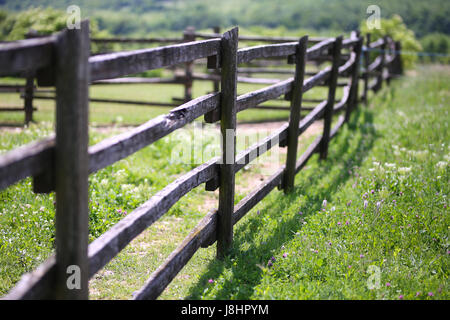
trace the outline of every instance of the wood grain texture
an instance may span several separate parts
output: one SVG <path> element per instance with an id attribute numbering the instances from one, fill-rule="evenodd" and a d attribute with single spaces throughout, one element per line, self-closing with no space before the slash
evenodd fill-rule
<path id="1" fill-rule="evenodd" d="M 51 35 L 50 37 L 36 38 L 32 39 L 20 40 L 8 43 L 4 43 L 0 44 L 0 76 L 14 76 L 26 71 L 32 71 L 49 65 L 53 60 L 56 37 Z"/>
<path id="2" fill-rule="evenodd" d="M 177 37 L 171 38 L 167 37 L 167 38 L 160 37 L 148 38 L 135 38 L 117 37 L 113 37 L 111 38 L 91 38 L 91 42 L 96 43 L 141 43 L 145 44 L 158 43 L 179 43 L 183 42 L 183 38 L 175 38 Z"/>
<path id="3" fill-rule="evenodd" d="M 290 106 L 291 110 L 289 120 L 287 140 L 287 152 L 285 169 L 282 181 L 282 187 L 285 193 L 289 192 L 293 189 L 295 176 L 295 167 L 297 154 L 298 144 L 299 127 L 303 90 L 304 74 L 305 70 L 306 58 L 307 36 L 300 38 L 297 48 L 295 66 L 295 73 L 292 91 L 292 96 Z"/>
<path id="4" fill-rule="evenodd" d="M 273 44 L 256 46 L 252 47 L 239 49 L 237 53 L 237 60 L 238 64 L 247 63 L 255 59 L 263 58 L 282 57 L 291 55 L 295 54 L 296 50 L 297 42 L 290 42 L 292 43 Z"/>
<path id="5" fill-rule="evenodd" d="M 220 166 L 219 183 L 219 199 L 217 229 L 217 258 L 222 259 L 228 254 L 232 244 L 233 234 L 232 214 L 233 214 L 235 190 L 235 172 L 236 134 L 236 123 L 237 105 L 236 101 L 237 93 L 238 35 L 238 28 L 236 27 L 227 32 L 222 36 L 220 58 L 221 56 L 221 99 L 220 110 L 221 120 L 220 125 L 222 144 L 222 153 Z"/>
<path id="6" fill-rule="evenodd" d="M 187 62 L 201 58 L 216 55 L 219 49 L 220 41 L 218 38 L 209 40 L 197 41 L 155 48 L 121 52 L 99 55 L 91 57 L 89 61 L 91 72 L 91 81 L 117 78 L 145 71 L 174 65 Z"/>
<path id="7" fill-rule="evenodd" d="M 360 60 L 362 51 L 363 39 L 362 37 L 359 37 L 359 33 L 353 32 L 351 37 L 357 39 L 357 42 L 353 48 L 352 56 L 354 60 L 353 65 L 350 70 L 350 87 L 348 95 L 348 101 L 346 105 L 345 118 L 345 122 L 349 121 L 351 113 L 356 109 L 358 105 L 359 95 L 359 86 Z"/>
<path id="8" fill-rule="evenodd" d="M 52 170 L 54 168 L 48 166 L 52 161 L 55 144 L 54 135 L 41 141 L 31 143 L 8 152 L 0 156 L 0 190 L 4 189 L 9 186 L 27 177 L 36 175 L 43 172 L 48 169 Z"/>
<path id="9" fill-rule="evenodd" d="M 124 78 L 120 78 L 104 80 L 99 80 L 92 83 L 90 84 L 93 85 L 118 85 L 139 84 L 175 84 L 182 83 L 182 80 L 179 79 L 175 77 L 171 78 L 155 78 L 133 77 L 126 77 Z"/>
<path id="10" fill-rule="evenodd" d="M 332 68 L 328 67 L 324 69 L 323 69 L 313 76 L 305 80 L 303 84 L 303 93 L 307 92 L 308 91 L 314 87 L 327 81 L 329 78 L 331 74 L 331 69 Z"/>
<path id="11" fill-rule="evenodd" d="M 296 42 L 298 41 L 298 38 L 294 37 L 278 37 L 258 36 L 254 36 L 240 35 L 239 37 L 239 41 L 255 41 L 275 43 Z M 196 37 L 204 39 L 210 39 L 220 37 L 221 35 L 217 33 L 211 34 L 199 32 L 196 32 L 195 35 Z M 325 40 L 329 38 L 321 37 L 310 37 L 308 42 L 315 43 L 320 42 Z"/>
<path id="12" fill-rule="evenodd" d="M 320 155 L 320 159 L 324 159 L 327 157 L 329 140 L 329 136 L 332 118 L 334 105 L 337 82 L 339 70 L 339 65 L 341 52 L 342 36 L 337 37 L 332 50 L 332 55 L 333 57 L 329 82 L 329 86 L 327 103 L 324 110 L 324 118 L 323 133 L 319 148 Z"/>
<path id="13" fill-rule="evenodd" d="M 56 46 L 57 63 L 55 67 L 56 73 L 56 132 L 55 163 L 56 211 L 55 215 L 56 273 L 56 281 L 54 285 L 55 299 L 88 299 L 88 261 L 87 254 L 89 227 L 88 190 L 88 130 L 89 66 L 88 61 L 90 52 L 89 29 L 89 21 L 85 20 L 81 24 L 81 29 L 64 30 L 58 40 Z M 70 266 L 75 266 L 79 268 L 80 288 L 69 288 L 66 283 L 70 274 L 67 271 Z"/>
<path id="14" fill-rule="evenodd" d="M 329 49 L 332 48 L 333 44 L 334 44 L 335 40 L 334 38 L 329 38 L 322 41 L 307 49 L 306 58 L 309 61 L 317 59 L 323 56 L 328 54 Z"/>
<path id="15" fill-rule="evenodd" d="M 240 112 L 253 106 L 255 106 L 272 99 L 274 99 L 292 90 L 293 78 L 289 78 L 289 79 L 282 81 L 270 86 L 241 95 L 237 99 L 236 106 L 237 104 L 237 112 Z"/>
<path id="16" fill-rule="evenodd" d="M 363 88 L 362 100 L 367 107 L 368 103 L 368 98 L 369 74 L 370 56 L 370 52 L 367 50 L 370 43 L 371 36 L 369 32 L 365 37 L 366 46 L 364 47 L 364 51 L 363 55 L 364 59 L 363 65 L 364 63 L 363 83 L 364 83 Z"/>

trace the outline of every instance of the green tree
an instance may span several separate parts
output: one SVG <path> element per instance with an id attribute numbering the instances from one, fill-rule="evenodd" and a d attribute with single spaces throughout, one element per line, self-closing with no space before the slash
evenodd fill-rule
<path id="1" fill-rule="evenodd" d="M 426 55 L 421 58 L 421 62 L 435 62 L 435 61 L 443 63 L 450 63 L 450 56 L 450 36 L 442 33 L 431 33 L 421 39 L 420 41 L 422 45 L 423 49 L 426 53 L 430 53 L 430 55 Z"/>
<path id="2" fill-rule="evenodd" d="M 381 29 L 376 28 L 369 30 L 365 20 L 361 22 L 361 30 L 362 34 L 371 33 L 371 41 L 375 41 L 385 36 L 389 36 L 395 41 L 400 41 L 404 53 L 402 57 L 405 69 L 413 67 L 418 58 L 416 53 L 422 50 L 422 47 L 420 43 L 417 39 L 413 31 L 407 27 L 402 18 L 398 15 L 394 15 L 389 19 L 381 19 Z"/>
<path id="3" fill-rule="evenodd" d="M 66 28 L 67 15 L 65 11 L 53 9 L 53 8 L 34 8 L 18 13 L 9 13 L 5 11 L 0 11 L 0 41 L 11 41 L 25 39 L 30 32 L 30 31 L 38 35 L 49 35 Z M 90 29 L 92 37 L 107 37 L 112 35 L 106 30 L 99 31 L 98 25 L 95 19 L 90 19 Z M 94 52 L 111 50 L 113 45 L 107 44 L 100 46 L 93 43 L 91 50 Z"/>

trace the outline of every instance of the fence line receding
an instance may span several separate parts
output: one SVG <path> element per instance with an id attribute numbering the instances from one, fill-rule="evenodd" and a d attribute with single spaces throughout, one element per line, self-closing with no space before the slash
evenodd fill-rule
<path id="1" fill-rule="evenodd" d="M 89 23 L 84 21 L 80 30 L 65 30 L 53 36 L 30 39 L 0 45 L 0 76 L 34 75 L 39 85 L 55 87 L 56 113 L 56 131 L 54 136 L 13 150 L 0 156 L 0 190 L 28 177 L 33 177 L 33 191 L 44 193 L 56 191 L 56 252 L 34 271 L 25 275 L 4 298 L 9 299 L 88 299 L 88 280 L 109 262 L 137 236 L 161 217 L 183 196 L 202 183 L 209 192 L 219 189 L 219 207 L 209 212 L 136 293 L 133 299 L 156 299 L 200 247 L 207 247 L 217 241 L 217 255 L 220 260 L 228 253 L 233 241 L 233 225 L 276 187 L 288 192 L 294 188 L 294 177 L 317 151 L 322 159 L 326 158 L 329 143 L 356 108 L 361 97 L 366 102 L 368 90 L 380 90 L 383 81 L 399 75 L 402 69 L 398 44 L 385 37 L 374 43 L 366 43 L 365 47 L 391 49 L 391 55 L 384 50 L 369 57 L 363 49 L 363 39 L 358 32 L 352 32 L 350 38 L 271 38 L 238 36 L 238 27 L 224 33 L 204 34 L 192 31 L 182 39 L 170 39 L 177 43 L 160 47 L 102 54 L 89 57 Z M 202 116 L 207 123 L 219 122 L 222 134 L 222 155 L 207 162 L 186 173 L 168 185 L 94 241 L 88 245 L 88 175 L 123 159 Z M 198 59 L 205 59 L 215 88 L 214 92 L 186 101 L 169 112 L 148 121 L 128 131 L 88 147 L 87 116 L 89 105 L 88 86 L 95 83 L 122 81 L 124 76 L 153 69 L 183 64 L 192 77 L 192 66 Z M 236 155 L 236 114 L 267 101 L 281 98 L 290 101 L 290 119 L 272 134 Z M 287 148 L 286 163 L 235 206 L 234 202 L 235 174 L 246 165 L 275 146 Z M 263 88 L 238 96 L 236 89 L 240 72 L 264 71 L 261 66 L 248 66 L 257 59 L 276 62 L 281 59 L 294 66 L 288 79 L 277 81 Z M 323 134 L 314 140 L 302 155 L 297 157 L 298 137 L 318 119 L 324 119 Z M 305 100 L 317 104 L 309 108 L 302 107 L 303 94 L 316 86 L 325 86 L 329 92 L 326 98 Z M 81 268 L 81 290 L 66 288 L 67 268 L 75 264 Z M 312 74 L 305 71 L 306 64 L 312 61 L 327 62 L 331 65 Z M 273 43 L 238 49 L 239 41 L 265 41 Z M 344 86 L 341 100 L 336 99 L 336 88 Z M 338 121 L 331 127 L 333 116 L 341 112 Z M 359 93 L 360 78 L 364 81 L 363 92 Z M 302 118 L 299 113 L 305 110 L 310 111 Z M 197 41 L 194 37 L 207 39 Z"/>

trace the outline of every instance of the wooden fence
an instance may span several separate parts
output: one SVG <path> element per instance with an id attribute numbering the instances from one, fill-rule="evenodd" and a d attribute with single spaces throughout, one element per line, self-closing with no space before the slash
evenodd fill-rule
<path id="1" fill-rule="evenodd" d="M 150 277 L 133 299 L 156 299 L 199 248 L 217 243 L 217 256 L 220 260 L 226 255 L 233 241 L 233 226 L 253 207 L 277 186 L 288 192 L 293 188 L 295 174 L 299 172 L 314 153 L 319 152 L 321 160 L 326 158 L 329 143 L 357 106 L 361 59 L 363 39 L 355 31 L 348 40 L 341 37 L 320 40 L 308 48 L 308 37 L 304 36 L 296 41 L 262 45 L 238 49 L 238 27 L 209 39 L 141 50 L 110 53 L 89 57 L 89 21 L 83 21 L 79 30 L 65 30 L 53 36 L 8 43 L 0 46 L 0 77 L 30 71 L 36 73 L 39 86 L 55 86 L 56 98 L 56 136 L 21 147 L 0 156 L 0 190 L 28 177 L 33 177 L 33 191 L 44 193 L 56 191 L 55 237 L 56 247 L 55 253 L 34 271 L 25 275 L 4 299 L 88 299 L 88 280 L 109 262 L 137 236 L 161 217 L 183 196 L 196 187 L 204 183 L 207 191 L 219 189 L 218 209 L 209 212 L 167 259 Z M 221 155 L 191 170 L 168 185 L 94 241 L 88 245 L 88 175 L 119 161 L 202 116 L 209 123 L 220 122 L 222 149 Z M 220 90 L 191 100 L 129 131 L 107 139 L 93 146 L 88 146 L 88 131 L 89 85 L 96 81 L 118 78 L 144 71 L 195 61 L 206 57 L 208 68 L 215 70 L 220 79 Z M 290 101 L 290 119 L 274 133 L 236 155 L 236 113 L 281 95 Z M 238 66 L 256 59 L 266 59 L 274 57 L 283 58 L 296 66 L 293 77 L 252 92 L 236 96 Z M 235 173 L 276 145 L 287 148 L 286 163 L 235 206 Z M 365 88 L 381 89 L 382 81 L 397 75 L 402 65 L 396 50 L 392 56 L 377 56 L 370 65 L 366 59 L 362 76 Z M 323 133 L 297 159 L 298 137 L 318 118 L 324 118 Z M 301 119 L 302 95 L 316 86 L 325 83 L 328 88 L 328 96 Z M 314 59 L 331 60 L 331 65 L 309 78 L 305 78 L 305 63 Z M 76 265 L 80 271 L 80 289 L 69 289 L 67 285 L 68 270 Z M 341 100 L 334 102 L 339 76 L 347 76 L 349 80 Z M 387 39 L 369 45 L 371 49 L 392 43 Z M 333 114 L 344 111 L 335 126 L 331 127 Z"/>
<path id="2" fill-rule="evenodd" d="M 138 77 L 126 77 L 94 81 L 90 85 L 102 85 L 159 84 L 180 85 L 184 87 L 184 97 L 173 97 L 171 102 L 100 98 L 89 98 L 90 102 L 134 105 L 156 107 L 172 108 L 178 106 L 180 102 L 186 102 L 192 100 L 192 86 L 195 81 L 209 81 L 213 83 L 212 92 L 220 91 L 220 76 L 215 69 L 209 70 L 205 73 L 194 73 L 194 65 L 198 63 L 205 64 L 199 60 L 192 62 L 187 62 L 181 71 L 176 65 L 168 66 L 173 72 L 172 77 L 158 77 L 154 78 Z M 25 112 L 25 124 L 29 124 L 33 119 L 33 114 L 37 109 L 34 105 L 34 100 L 56 100 L 55 91 L 36 87 L 35 82 L 36 73 L 31 72 L 21 73 L 26 80 L 25 85 L 13 84 L 6 84 L 0 85 L 0 93 L 18 92 L 23 100 L 23 107 L 13 106 L 0 108 L 0 112 Z M 252 61 L 237 69 L 239 83 L 262 84 L 275 84 L 281 79 L 253 77 L 253 75 L 270 74 L 277 74 L 283 77 L 287 75 L 294 75 L 295 71 L 291 68 L 273 68 L 285 64 L 280 58 L 275 56 L 269 60 L 261 59 Z M 188 27 L 183 33 L 183 37 L 163 38 L 164 37 L 144 38 L 91 38 L 91 44 L 99 45 L 117 43 L 126 45 L 131 44 L 175 44 L 203 39 L 213 39 L 219 37 L 220 28 L 215 27 L 212 34 L 197 32 L 192 27 Z M 240 43 L 283 43 L 296 41 L 292 37 L 239 36 Z M 252 106 L 251 108 L 271 110 L 284 110 L 289 111 L 289 107 L 265 104 Z M 329 61 L 329 57 L 323 56 L 318 56 L 307 61 L 319 67 L 321 63 Z M 313 45 L 328 39 L 326 38 L 315 37 L 308 39 L 308 45 Z M 361 56 L 363 62 L 370 61 L 369 54 Z M 314 106 L 303 106 L 302 111 L 311 111 Z M 317 72 L 305 71 L 305 76 L 314 76 Z M 370 34 L 364 48 L 370 48 Z M 364 100 L 368 89 L 365 85 L 362 97 Z M 304 98 L 303 102 L 316 102 L 318 101 Z M 375 48 L 382 48 L 381 43 L 375 43 Z M 41 36 L 31 33 L 28 38 Z M 338 86 L 345 86 L 345 83 L 338 83 Z"/>

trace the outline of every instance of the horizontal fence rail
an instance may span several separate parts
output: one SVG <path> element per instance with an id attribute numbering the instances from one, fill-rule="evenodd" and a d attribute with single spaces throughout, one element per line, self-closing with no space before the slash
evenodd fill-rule
<path id="1" fill-rule="evenodd" d="M 88 281 L 141 233 L 165 214 L 179 199 L 203 183 L 207 191 L 219 190 L 219 206 L 208 213 L 135 294 L 133 299 L 156 299 L 199 249 L 217 243 L 218 258 L 222 258 L 229 252 L 233 237 L 233 226 L 277 186 L 288 193 L 294 186 L 294 177 L 315 153 L 326 159 L 328 145 L 348 119 L 361 97 L 366 102 L 369 89 L 380 90 L 383 81 L 400 75 L 402 69 L 398 45 L 386 37 L 371 43 L 369 38 L 364 48 L 397 47 L 386 57 L 383 51 L 371 61 L 363 48 L 363 38 L 355 31 L 350 38 L 317 38 L 259 37 L 239 36 L 237 27 L 225 33 L 203 34 L 187 29 L 183 39 L 150 38 L 146 39 L 90 39 L 93 43 L 177 43 L 168 46 L 103 54 L 89 57 L 89 23 L 84 20 L 81 30 L 65 30 L 55 36 L 24 40 L 0 45 L 0 77 L 34 73 L 45 83 L 56 87 L 56 91 L 45 91 L 53 96 L 35 96 L 56 100 L 57 119 L 55 136 L 10 151 L 0 156 L 0 190 L 29 177 L 33 177 L 33 192 L 56 192 L 56 215 L 57 251 L 34 271 L 25 275 L 4 299 L 88 299 Z M 207 123 L 220 122 L 222 137 L 222 152 L 220 157 L 216 157 L 184 174 L 161 190 L 88 245 L 87 240 L 87 176 L 133 154 L 203 116 Z M 144 71 L 185 64 L 186 72 L 183 79 L 203 78 L 214 82 L 216 90 L 211 93 L 182 103 L 168 113 L 150 120 L 128 131 L 104 140 L 90 147 L 83 147 L 87 142 L 87 113 L 89 101 L 96 101 L 88 96 L 87 86 L 105 84 L 162 83 L 158 80 L 127 76 Z M 236 114 L 249 108 L 272 108 L 261 103 L 278 99 L 289 100 L 289 120 L 268 136 L 236 154 Z M 287 147 L 287 162 L 238 203 L 234 205 L 234 177 L 237 172 L 274 147 Z M 240 95 L 236 93 L 238 73 L 283 73 L 292 77 L 282 80 L 253 78 L 269 86 Z M 324 119 L 324 131 L 308 147 L 303 154 L 297 157 L 298 138 L 318 119 Z M 82 264 L 83 290 L 65 290 L 64 267 L 68 264 Z M 295 68 L 275 70 L 270 68 L 238 66 L 260 60 L 282 57 Z M 303 99 L 303 94 L 320 85 L 328 88 L 328 96 L 323 99 Z M 207 65 L 212 74 L 200 75 L 192 73 L 192 60 L 207 59 Z M 329 60 L 332 65 L 313 73 L 305 71 L 306 63 Z M 74 162 L 73 179 L 79 179 L 78 190 L 63 175 L 69 168 L 63 161 Z M 272 42 L 268 44 L 238 49 L 238 41 Z M 77 129 L 86 133 L 78 140 L 68 141 Z M 359 79 L 364 80 L 364 91 L 359 95 L 358 87 Z M 340 115 L 333 127 L 331 125 L 334 114 L 342 111 L 346 112 Z M 338 86 L 343 86 L 342 95 L 338 100 L 335 93 Z M 8 89 L 22 92 L 24 87 L 15 86 Z M 27 88 L 35 91 L 34 84 L 29 82 Z M 305 102 L 315 103 L 315 106 L 301 106 Z M 75 50 L 76 54 L 71 57 L 68 48 Z M 301 111 L 310 111 L 301 119 Z M 68 61 L 67 66 L 61 63 L 62 58 Z M 339 78 L 347 78 L 346 82 L 339 82 Z M 74 251 L 78 258 L 72 260 Z"/>
<path id="2" fill-rule="evenodd" d="M 212 39 L 210 40 L 198 41 L 168 46 L 149 49 L 145 49 L 128 52 L 113 53 L 94 56 L 89 59 L 89 63 L 91 71 L 91 81 L 109 79 L 121 77 L 127 75 L 174 65 L 210 56 L 218 55 L 220 39 Z"/>

